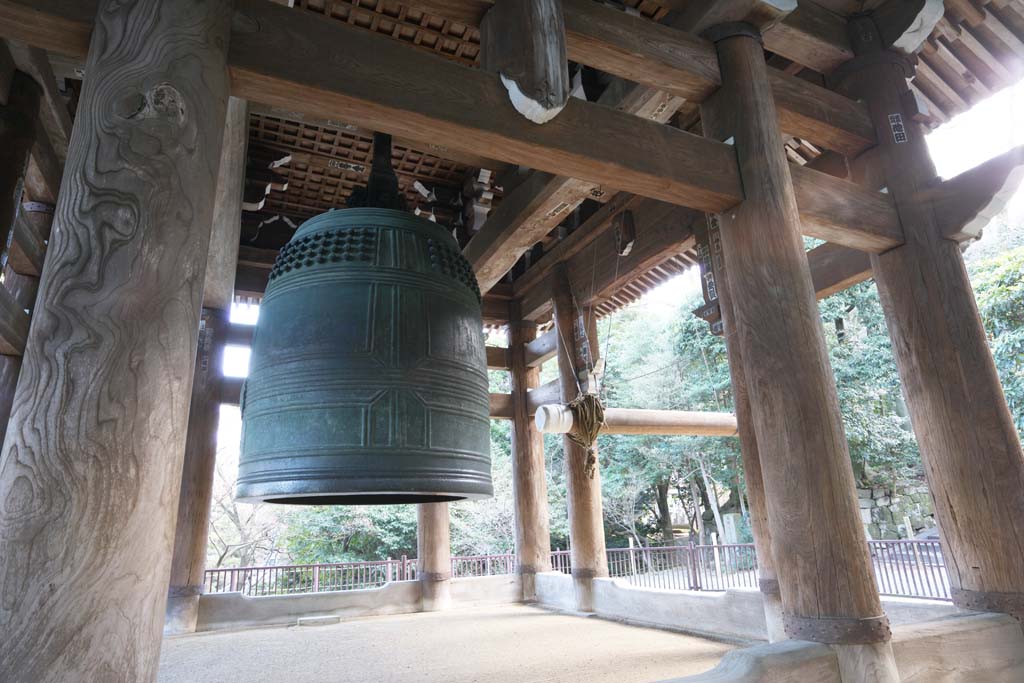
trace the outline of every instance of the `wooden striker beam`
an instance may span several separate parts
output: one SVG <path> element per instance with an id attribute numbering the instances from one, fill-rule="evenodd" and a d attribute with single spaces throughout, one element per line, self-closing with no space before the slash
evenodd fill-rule
<path id="1" fill-rule="evenodd" d="M 122 3 L 108 0 L 96 17 L 85 80 L 71 142 L 49 253 L 0 466 L 0 582 L 4 587 L 0 657 L 6 680 L 100 680 L 111 676 L 143 681 L 156 679 L 188 408 L 215 183 L 228 88 L 225 52 L 229 37 L 230 2 Z"/>

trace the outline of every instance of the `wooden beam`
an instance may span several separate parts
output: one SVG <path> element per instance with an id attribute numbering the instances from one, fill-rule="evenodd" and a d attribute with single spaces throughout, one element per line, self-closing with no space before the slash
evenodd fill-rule
<path id="1" fill-rule="evenodd" d="M 36 224 L 31 221 L 24 210 L 18 212 L 8 253 L 8 263 L 13 271 L 21 275 L 30 276 L 38 278 L 42 272 L 46 247 L 43 234 L 42 236 L 36 228 Z"/>
<path id="2" fill-rule="evenodd" d="M 639 205 L 643 199 L 627 193 L 617 193 L 567 236 L 545 252 L 543 256 L 512 283 L 515 295 L 520 296 L 548 276 L 555 266 L 571 257 L 590 244 L 605 230 L 610 228 L 614 219 L 624 211 L 632 209 Z"/>
<path id="3" fill-rule="evenodd" d="M 629 16 L 587 0 L 571 0 L 565 7 L 571 59 L 591 64 L 609 72 L 698 102 L 703 100 L 720 85 L 713 45 L 681 30 Z M 491 216 L 466 248 L 466 255 L 474 265 L 483 289 L 503 276 L 526 250 L 554 228 L 591 190 L 593 185 L 548 175 L 538 175 L 512 192 Z M 854 154 L 874 144 L 874 132 L 863 105 L 797 77 L 773 70 L 770 77 L 779 107 L 780 124 L 786 133 L 847 154 Z M 675 27 L 702 26 L 699 16 L 675 21 Z M 643 106 L 643 98 L 630 99 L 635 107 Z M 617 104 L 606 92 L 605 104 Z"/>
<path id="4" fill-rule="evenodd" d="M 808 260 L 816 295 L 819 300 L 872 278 L 870 257 L 868 253 L 833 244 L 826 243 L 815 248 L 808 252 Z"/>
<path id="5" fill-rule="evenodd" d="M 0 354 L 6 355 L 21 356 L 24 352 L 29 326 L 29 317 L 24 308 L 19 305 L 6 287 L 0 285 Z"/>
<path id="6" fill-rule="evenodd" d="M 887 194 L 866 189 L 861 186 L 797 164 L 790 164 L 790 172 L 799 210 L 803 234 L 867 252 L 879 253 L 903 243 L 902 228 L 891 197 Z"/>
<path id="7" fill-rule="evenodd" d="M 225 333 L 224 345 L 251 346 L 255 330 L 255 325 L 248 325 L 236 323 L 230 323 Z"/>
<path id="8" fill-rule="evenodd" d="M 644 272 L 693 246 L 693 235 L 690 227 L 697 214 L 689 210 L 645 199 L 634 211 L 636 230 L 636 244 L 627 256 L 618 256 L 613 231 L 605 231 L 586 247 L 564 262 L 573 293 L 580 306 L 592 306 L 600 303 L 616 293 L 626 284 Z M 520 295 L 524 319 L 538 320 L 550 312 L 550 278 L 546 278 Z"/>
<path id="9" fill-rule="evenodd" d="M 501 160 L 615 186 L 645 196 L 692 205 L 703 210 L 722 210 L 736 203 L 741 195 L 734 158 L 727 146 L 573 98 L 558 117 L 542 127 L 521 118 L 505 101 L 505 93 L 498 77 L 404 45 L 390 38 L 257 0 L 240 0 L 236 5 L 236 20 L 242 27 L 231 37 L 230 60 L 234 95 L 321 116 L 337 116 L 363 126 L 417 139 L 429 139 L 460 150 L 489 149 Z M 299 44 L 304 46 L 303 60 L 284 60 L 280 57 Z M 625 147 L 618 141 L 631 138 L 635 143 Z"/>
<path id="10" fill-rule="evenodd" d="M 764 33 L 764 47 L 774 53 L 827 75 L 840 65 L 854 56 L 849 43 L 845 18 L 833 13 L 816 3 L 800 1 L 796 10 L 789 14 L 786 19 Z"/>
<path id="11" fill-rule="evenodd" d="M 485 346 L 488 369 L 495 370 L 510 370 L 509 349 L 505 347 Z"/>
<path id="12" fill-rule="evenodd" d="M 931 204 L 941 234 L 950 239 L 961 241 L 979 237 L 984 227 L 999 213 L 1003 210 L 1024 179 L 1024 146 L 1018 146 L 955 177 L 920 191 L 916 199 Z"/>
<path id="13" fill-rule="evenodd" d="M 566 54 L 566 33 L 561 0 L 501 0 L 485 14 L 480 26 L 481 67 L 491 73 L 499 74 L 508 92 L 511 103 L 518 112 L 534 123 L 543 124 L 555 117 L 565 106 L 571 86 Z"/>
<path id="14" fill-rule="evenodd" d="M 540 406 L 555 403 L 559 403 L 561 399 L 561 388 L 557 378 L 543 385 L 529 390 L 527 396 L 527 412 L 530 417 L 534 416 Z"/>
<path id="15" fill-rule="evenodd" d="M 223 377 L 221 382 L 220 399 L 221 404 L 239 406 L 242 387 L 245 378 L 232 377 Z"/>
<path id="16" fill-rule="evenodd" d="M 525 362 L 527 366 L 536 368 L 554 357 L 557 350 L 557 342 L 554 329 L 551 329 L 529 342 L 525 346 Z"/>
<path id="17" fill-rule="evenodd" d="M 480 154 L 460 151 L 428 141 L 417 140 L 396 136 L 393 140 L 393 146 L 409 148 L 422 153 L 453 161 L 474 168 L 484 168 L 498 171 L 506 167 L 505 163 Z M 248 108 L 251 113 L 295 121 L 354 134 L 369 139 L 373 137 L 373 131 L 331 118 L 310 116 L 286 107 L 279 107 L 251 101 Z"/>
<path id="18" fill-rule="evenodd" d="M 490 393 L 490 417 L 493 419 L 504 419 L 511 420 L 513 417 L 513 410 L 511 394 L 505 393 Z"/>
<path id="19" fill-rule="evenodd" d="M 229 98 L 220 158 L 211 231 L 211 244 L 208 256 L 204 284 L 203 307 L 223 311 L 229 311 L 233 300 L 235 275 L 237 268 L 248 135 L 248 117 L 247 102 L 238 98 Z"/>
<path id="20" fill-rule="evenodd" d="M 30 154 L 29 160 L 24 179 L 25 189 L 28 199 L 54 205 L 58 194 L 63 172 L 63 163 L 58 157 L 51 145 L 50 138 L 43 126 L 38 126 L 35 139 Z"/>

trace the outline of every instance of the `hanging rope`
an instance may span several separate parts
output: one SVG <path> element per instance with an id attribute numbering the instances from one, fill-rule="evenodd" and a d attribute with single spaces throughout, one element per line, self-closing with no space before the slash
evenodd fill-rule
<path id="1" fill-rule="evenodd" d="M 576 399 L 568 404 L 568 408 L 572 411 L 574 420 L 574 429 L 566 435 L 575 443 L 586 449 L 587 454 L 584 469 L 586 476 L 592 480 L 595 476 L 597 460 L 594 448 L 594 444 L 600 430 L 604 425 L 605 408 L 597 394 L 584 393 L 578 395 Z"/>

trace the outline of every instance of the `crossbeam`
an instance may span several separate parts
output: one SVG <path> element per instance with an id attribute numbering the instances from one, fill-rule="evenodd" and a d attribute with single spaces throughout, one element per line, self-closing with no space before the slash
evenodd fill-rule
<path id="1" fill-rule="evenodd" d="M 499 77 L 411 48 L 389 38 L 258 0 L 239 0 L 229 56 L 233 95 L 291 109 L 313 116 L 341 118 L 361 126 L 466 151 L 488 149 L 497 159 L 589 181 L 704 211 L 722 212 L 742 200 L 735 158 L 729 146 L 574 98 L 556 120 L 540 127 L 522 119 L 509 107 Z M 33 4 L 12 0 L 0 0 L 0 31 L 26 41 L 48 41 L 51 48 L 64 51 L 80 49 L 84 9 L 53 0 Z M 846 246 L 877 251 L 878 244 L 854 233 Z M 51 20 L 71 33 L 66 46 L 55 42 Z M 890 247 L 900 243 L 899 234 L 883 238 Z M 822 209 L 817 215 L 826 222 L 830 211 Z M 844 203 L 848 197 L 825 193 Z M 828 225 L 841 233 L 846 226 Z"/>

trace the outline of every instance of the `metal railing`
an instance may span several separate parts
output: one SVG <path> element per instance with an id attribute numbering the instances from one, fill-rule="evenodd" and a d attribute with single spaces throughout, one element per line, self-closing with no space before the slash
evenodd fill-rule
<path id="1" fill-rule="evenodd" d="M 668 590 L 688 590 L 721 591 L 730 588 L 758 588 L 758 580 L 756 556 L 753 544 L 702 545 L 690 544 L 683 546 L 638 547 L 608 550 L 609 575 L 634 586 Z M 869 549 L 880 595 L 950 600 L 949 585 L 939 541 L 900 540 L 896 541 L 869 541 Z M 571 573 L 569 550 L 552 552 L 552 566 L 555 571 Z"/>
<path id="2" fill-rule="evenodd" d="M 611 549 L 607 551 L 609 576 L 634 586 L 666 590 L 722 591 L 731 588 L 758 588 L 757 563 L 753 544 L 691 545 Z M 205 593 L 240 592 L 248 596 L 281 595 L 375 588 L 392 581 L 416 579 L 416 559 L 404 557 L 380 561 L 306 565 L 289 565 L 206 570 Z M 901 540 L 868 542 L 880 595 L 950 600 L 949 583 L 938 541 Z M 513 554 L 456 556 L 451 558 L 452 578 L 504 575 L 516 572 L 516 560 Z M 571 555 L 569 550 L 551 551 L 552 570 L 571 574 Z"/>

